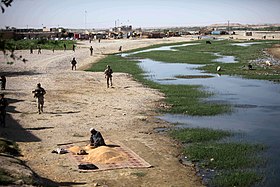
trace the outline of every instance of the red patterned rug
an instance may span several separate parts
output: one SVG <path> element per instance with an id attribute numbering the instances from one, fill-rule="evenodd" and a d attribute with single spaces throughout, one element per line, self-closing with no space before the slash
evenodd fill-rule
<path id="1" fill-rule="evenodd" d="M 86 171 L 84 172 L 93 171 L 100 171 L 116 169 L 129 168 L 146 168 L 153 167 L 134 152 L 127 147 L 120 143 L 116 143 L 118 144 L 109 144 L 108 147 L 110 147 L 123 155 L 125 155 L 126 159 L 118 162 L 109 162 L 111 163 L 98 162 L 92 163 L 94 162 L 85 161 L 86 156 L 88 155 L 78 155 L 74 153 L 70 152 L 67 154 L 77 163 L 75 164 L 81 165 L 94 164 L 99 169 L 79 169 L 79 171 Z M 63 147 L 64 149 L 68 149 L 75 145 L 71 144 L 73 145 L 68 145 Z"/>

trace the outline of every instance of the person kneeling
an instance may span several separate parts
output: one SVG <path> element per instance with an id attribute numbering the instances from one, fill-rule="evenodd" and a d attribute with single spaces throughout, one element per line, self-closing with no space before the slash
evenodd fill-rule
<path id="1" fill-rule="evenodd" d="M 90 146 L 98 147 L 100 146 L 104 146 L 106 145 L 104 140 L 100 132 L 97 131 L 93 128 L 90 129 L 91 134 L 90 141 Z"/>

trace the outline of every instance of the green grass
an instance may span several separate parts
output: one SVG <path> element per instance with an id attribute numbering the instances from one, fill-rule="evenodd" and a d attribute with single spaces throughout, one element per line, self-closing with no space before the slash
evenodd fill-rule
<path id="1" fill-rule="evenodd" d="M 263 145 L 233 142 L 229 143 L 222 142 L 223 138 L 234 135 L 230 132 L 220 130 L 202 129 L 182 129 L 173 131 L 169 134 L 174 138 L 184 143 L 188 143 L 184 149 L 184 153 L 190 160 L 198 163 L 200 167 L 205 169 L 209 168 L 215 170 L 216 174 L 210 183 L 214 186 L 250 186 L 258 182 L 262 179 L 261 175 L 255 171 L 251 171 L 254 167 L 262 165 L 264 162 L 258 153 L 266 148 Z M 118 56 L 114 55 L 110 55 L 93 65 L 90 71 L 104 71 L 106 65 L 110 65 L 115 72 L 123 72 L 131 74 L 135 80 L 139 81 L 145 85 L 158 90 L 166 95 L 165 102 L 172 107 L 162 111 L 170 113 L 181 113 L 191 115 L 214 115 L 231 111 L 230 106 L 203 102 L 202 99 L 210 96 L 213 94 L 203 91 L 201 86 L 195 85 L 161 85 L 146 79 L 143 75 L 144 72 L 139 68 L 136 61 Z M 252 71 L 246 70 L 240 71 L 240 67 L 248 63 L 248 60 L 259 58 L 259 56 L 264 47 L 267 47 L 271 44 L 264 44 L 256 45 L 246 51 L 246 47 L 231 46 L 229 41 L 215 41 L 210 45 L 197 45 L 185 47 L 180 47 L 180 52 L 167 52 L 157 51 L 141 53 L 133 56 L 148 58 L 165 62 L 172 62 L 206 64 L 206 68 L 210 67 L 214 73 L 216 70 L 216 66 L 221 64 L 211 61 L 217 57 L 208 52 L 219 52 L 224 55 L 236 55 L 240 63 L 232 64 L 222 64 L 224 69 L 223 74 L 230 74 L 226 67 L 230 67 L 232 74 L 237 75 L 247 76 L 246 73 L 253 77 Z M 156 47 L 163 46 L 158 44 Z M 171 44 L 163 44 L 166 45 L 173 45 Z"/>
<path id="2" fill-rule="evenodd" d="M 184 144 L 183 154 L 187 156 L 188 160 L 198 164 L 199 167 L 206 170 L 211 169 L 215 170 L 215 175 L 211 179 L 209 183 L 212 186 L 222 187 L 227 186 L 237 186 L 248 187 L 262 180 L 262 175 L 251 168 L 259 167 L 264 164 L 264 160 L 260 154 L 266 147 L 262 145 L 245 143 L 231 142 L 224 142 L 224 138 L 235 135 L 231 132 L 222 130 L 216 130 L 205 128 L 188 128 L 186 129 L 178 129 L 169 131 L 170 136 Z"/>
<path id="3" fill-rule="evenodd" d="M 206 142 L 215 140 L 219 140 L 223 138 L 228 137 L 232 135 L 232 133 L 228 131 L 219 130 L 215 130 L 207 128 L 189 128 L 185 129 L 179 129 L 170 131 L 170 136 L 177 140 L 184 143 L 189 143 Z"/>
<path id="4" fill-rule="evenodd" d="M 202 168 L 219 169 L 228 169 L 226 170 L 235 169 L 243 169 L 253 167 L 261 163 L 261 159 L 254 154 L 264 149 L 264 146 L 260 145 L 254 145 L 243 143 L 233 143 L 235 142 L 227 143 L 215 143 L 211 142 L 209 143 L 196 143 L 189 146 L 184 150 L 184 154 L 188 155 L 189 159 L 195 161 L 199 161 Z"/>
<path id="5" fill-rule="evenodd" d="M 208 116 L 215 115 L 227 112 L 230 112 L 230 106 L 228 105 L 222 104 L 218 104 L 206 102 L 203 102 L 202 99 L 205 98 L 209 97 L 214 94 L 204 91 L 201 90 L 202 86 L 192 85 L 159 85 L 159 90 L 164 93 L 166 97 L 165 102 L 172 106 L 171 108 L 166 110 L 166 112 L 171 113 L 178 114 L 178 113 L 182 114 L 186 114 L 196 116 Z"/>
<path id="6" fill-rule="evenodd" d="M 12 40 L 1 40 L 1 49 L 4 48 L 10 50 L 17 48 L 15 49 L 19 50 L 28 49 L 28 50 L 32 47 L 34 50 L 38 48 L 39 45 L 42 49 L 46 49 L 53 50 L 51 49 L 59 50 L 63 50 L 64 48 L 63 46 L 65 43 L 68 50 L 72 49 L 72 45 L 76 43 L 76 41 L 67 41 L 69 40 L 63 41 L 58 41 L 42 39 L 37 39 L 39 40 L 16 40 L 18 41 Z"/>
<path id="7" fill-rule="evenodd" d="M 230 106 L 222 104 L 216 104 L 212 103 L 202 102 L 201 99 L 206 98 L 212 95 L 212 93 L 202 91 L 201 86 L 185 85 L 162 85 L 158 84 L 146 79 L 143 74 L 144 73 L 137 64 L 138 62 L 130 59 L 124 58 L 120 56 L 114 55 L 110 55 L 92 66 L 88 71 L 103 72 L 106 67 L 106 65 L 110 65 L 114 72 L 120 72 L 132 74 L 134 79 L 144 84 L 145 85 L 158 90 L 165 94 L 166 97 L 165 102 L 172 106 L 170 109 L 164 109 L 163 112 L 176 113 L 182 113 L 190 115 L 195 115 L 199 116 L 204 115 L 208 116 L 213 115 L 219 114 L 230 111 Z"/>
<path id="8" fill-rule="evenodd" d="M 233 43 L 239 43 L 235 41 L 222 40 L 224 41 L 212 41 L 211 45 L 206 45 L 204 41 L 196 41 L 193 43 L 200 43 L 199 45 L 195 45 L 175 48 L 179 51 L 157 51 L 145 52 L 132 55 L 130 56 L 133 57 L 148 58 L 159 61 L 173 63 L 205 64 L 206 66 L 200 68 L 200 69 L 210 73 L 216 73 L 216 67 L 221 66 L 224 71 L 219 72 L 220 74 L 225 75 L 235 75 L 242 76 L 248 78 L 254 79 L 273 80 L 280 80 L 280 75 L 279 70 L 275 70 L 273 67 L 265 68 L 255 65 L 252 67 L 256 70 L 248 70 L 242 66 L 247 66 L 250 60 L 254 60 L 259 58 L 264 57 L 263 50 L 270 47 L 274 44 L 279 44 L 280 41 L 253 41 L 256 42 L 260 42 L 259 44 L 255 44 L 247 47 L 230 45 Z M 238 62 L 236 63 L 225 63 L 213 62 L 213 60 L 219 58 L 211 53 L 218 53 L 222 55 L 230 56 L 234 56 Z"/>

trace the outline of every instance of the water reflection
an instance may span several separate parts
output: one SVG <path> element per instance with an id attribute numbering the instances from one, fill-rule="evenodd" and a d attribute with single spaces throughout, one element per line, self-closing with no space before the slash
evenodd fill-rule
<path id="1" fill-rule="evenodd" d="M 247 43 L 233 43 L 230 45 L 239 46 L 246 47 L 256 44 L 260 44 L 264 42 L 249 42 Z"/>
<path id="2" fill-rule="evenodd" d="M 269 153 L 270 158 L 269 163 L 269 169 L 274 171 L 280 173 L 280 151 L 279 147 L 280 137 L 280 130 L 279 126 L 280 116 L 280 85 L 272 82 L 266 81 L 243 79 L 239 77 L 225 76 L 218 76 L 214 74 L 206 74 L 196 69 L 199 65 L 164 63 L 145 59 L 140 62 L 141 68 L 145 71 L 148 78 L 160 84 L 178 84 L 199 85 L 203 85 L 206 91 L 214 92 L 216 94 L 212 97 L 207 99 L 208 102 L 231 103 L 234 107 L 234 112 L 230 114 L 210 117 L 194 117 L 186 115 L 175 115 L 167 114 L 158 118 L 160 118 L 171 123 L 179 123 L 187 127 L 207 127 L 217 129 L 223 129 L 247 132 L 247 140 L 257 143 L 263 143 L 270 146 Z M 205 79 L 201 78 L 193 79 L 181 79 L 174 77 L 179 74 L 182 75 L 213 75 L 214 77 Z M 267 186 L 279 185 L 278 178 L 271 178 L 267 177 Z"/>
<path id="3" fill-rule="evenodd" d="M 164 46 L 156 48 L 149 49 L 140 51 L 138 51 L 130 53 L 125 53 L 119 54 L 123 57 L 127 57 L 127 56 L 136 54 L 145 52 L 158 51 L 177 51 L 177 50 L 173 48 L 180 47 L 188 46 L 197 45 L 201 43 L 187 43 L 189 44 L 176 45 L 168 46 Z"/>
<path id="4" fill-rule="evenodd" d="M 212 60 L 215 62 L 230 63 L 234 63 L 238 61 L 235 61 L 235 57 L 233 56 L 226 56 L 222 55 L 219 53 L 213 53 L 214 55 L 218 57 L 219 58 Z"/>
<path id="5" fill-rule="evenodd" d="M 208 102 L 229 103 L 233 106 L 234 110 L 232 113 L 223 115 L 200 117 L 196 117 L 185 115 L 174 115 L 168 114 L 158 117 L 164 120 L 173 123 L 178 123 L 184 127 L 207 127 L 217 129 L 225 129 L 246 132 L 245 139 L 251 142 L 265 144 L 269 146 L 269 150 L 266 155 L 269 156 L 266 179 L 265 186 L 280 186 L 280 135 L 280 84 L 267 81 L 244 79 L 239 77 L 225 76 L 221 76 L 213 74 L 204 73 L 196 69 L 202 65 L 200 65 L 173 63 L 164 63 L 148 59 L 144 59 L 140 61 L 139 65 L 146 73 L 147 78 L 161 84 L 203 85 L 205 90 L 215 93 L 215 95 L 205 100 Z M 205 79 L 204 78 L 188 79 L 176 78 L 175 75 L 195 75 L 200 76 L 208 75 L 214 77 Z M 251 45 L 258 42 L 244 44 L 242 45 Z M 271 171 L 274 175 L 270 175 Z"/>

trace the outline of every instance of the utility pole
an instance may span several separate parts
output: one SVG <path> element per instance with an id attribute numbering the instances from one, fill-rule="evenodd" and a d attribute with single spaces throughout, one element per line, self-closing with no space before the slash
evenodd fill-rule
<path id="1" fill-rule="evenodd" d="M 228 19 L 228 35 L 230 30 L 229 27 L 229 23 L 230 21 Z"/>
<path id="2" fill-rule="evenodd" d="M 87 18 L 87 11 L 85 9 L 85 31 L 87 28 L 87 24 L 86 26 Z"/>

